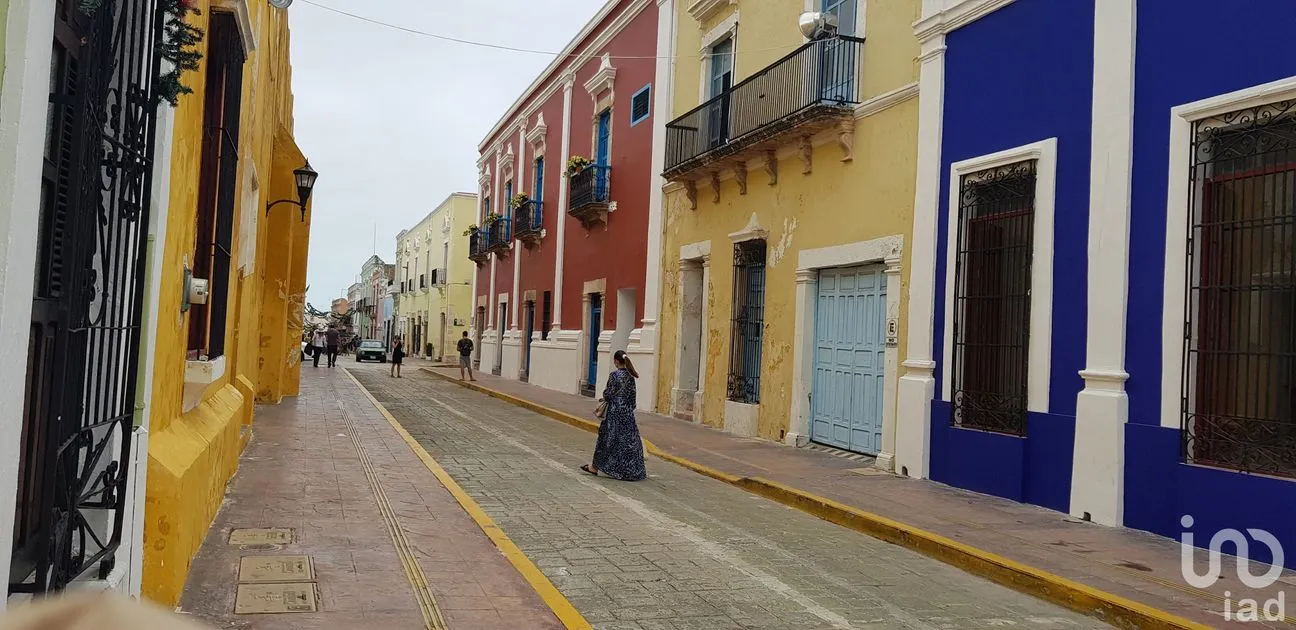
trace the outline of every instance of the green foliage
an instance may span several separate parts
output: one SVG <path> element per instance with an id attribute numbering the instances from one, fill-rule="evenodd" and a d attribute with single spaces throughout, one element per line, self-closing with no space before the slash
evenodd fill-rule
<path id="1" fill-rule="evenodd" d="M 165 14 L 162 39 L 157 44 L 157 54 L 174 66 L 158 78 L 155 88 L 158 99 L 176 107 L 181 95 L 194 93 L 192 89 L 181 80 L 186 72 L 196 71 L 202 58 L 201 45 L 204 38 L 203 30 L 185 21 L 188 16 L 201 14 L 199 10 L 192 6 L 193 0 L 159 0 L 158 9 Z M 92 17 L 102 8 L 104 0 L 80 0 L 78 7 L 83 14 Z"/>

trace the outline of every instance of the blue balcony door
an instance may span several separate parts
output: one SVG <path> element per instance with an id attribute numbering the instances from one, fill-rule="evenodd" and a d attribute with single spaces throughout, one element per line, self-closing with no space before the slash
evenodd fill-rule
<path id="1" fill-rule="evenodd" d="M 819 101 L 824 102 L 854 102 L 858 100 L 855 94 L 855 79 L 858 61 L 855 57 L 855 53 L 860 48 L 839 40 L 827 40 L 819 44 L 821 57 L 820 88 Z M 838 35 L 856 37 L 858 0 L 821 0 L 821 11 L 838 17 Z"/>
<path id="2" fill-rule="evenodd" d="M 814 370 L 811 401 L 811 439 L 817 442 L 864 454 L 877 454 L 881 449 L 883 396 L 885 379 L 886 277 L 883 265 L 822 270 L 819 275 L 815 317 Z"/>
<path id="3" fill-rule="evenodd" d="M 714 99 L 708 113 L 708 148 L 713 149 L 727 142 L 729 138 L 730 100 L 729 90 L 732 86 L 734 63 L 734 38 L 729 38 L 712 47 L 710 61 L 710 74 L 707 98 Z"/>
<path id="4" fill-rule="evenodd" d="M 595 201 L 603 201 L 607 199 L 607 189 L 608 167 L 610 163 L 611 110 L 605 110 L 599 114 L 597 121 L 597 137 L 595 159 L 595 164 L 599 167 L 595 173 Z"/>
<path id="5" fill-rule="evenodd" d="M 512 206 L 514 194 L 513 193 L 513 183 L 511 179 L 505 183 L 505 189 L 504 206 L 505 210 L 502 214 L 503 216 L 512 218 Z"/>
<path id="6" fill-rule="evenodd" d="M 602 295 L 594 292 L 590 297 L 590 320 L 587 374 L 587 387 L 591 390 L 595 390 L 597 386 L 598 338 L 601 332 L 602 306 Z"/>

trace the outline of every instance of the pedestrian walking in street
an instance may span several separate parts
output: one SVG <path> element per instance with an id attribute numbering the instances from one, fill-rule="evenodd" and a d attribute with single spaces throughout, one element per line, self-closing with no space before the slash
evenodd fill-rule
<path id="1" fill-rule="evenodd" d="M 397 338 L 392 349 L 391 356 L 391 376 L 397 378 L 401 378 L 400 370 L 405 353 L 403 342 L 400 338 Z"/>
<path id="2" fill-rule="evenodd" d="M 311 346 L 314 368 L 318 368 L 321 356 L 326 352 L 327 341 L 327 337 L 323 329 L 316 329 L 312 339 Z"/>
<path id="3" fill-rule="evenodd" d="M 326 334 L 328 358 L 327 366 L 331 368 L 335 367 L 337 357 L 339 352 L 340 334 L 336 327 L 331 327 Z"/>
<path id="4" fill-rule="evenodd" d="M 466 369 L 468 380 L 475 381 L 472 371 L 471 360 L 471 356 L 474 346 L 473 342 L 469 337 L 469 333 L 464 331 L 461 338 L 457 343 L 457 348 L 459 355 L 459 363 L 461 375 L 460 381 L 464 380 L 465 371 Z"/>
<path id="5" fill-rule="evenodd" d="M 639 376 L 627 354 L 619 349 L 613 356 L 615 371 L 610 375 L 595 415 L 601 418 L 592 464 L 580 466 L 582 470 L 596 476 L 600 474 L 614 479 L 626 481 L 638 481 L 647 478 L 644 456 L 644 447 L 635 417 L 636 403 L 635 379 Z"/>

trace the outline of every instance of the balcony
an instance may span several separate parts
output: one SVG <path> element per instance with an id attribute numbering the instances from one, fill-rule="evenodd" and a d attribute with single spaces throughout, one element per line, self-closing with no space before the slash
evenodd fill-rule
<path id="1" fill-rule="evenodd" d="M 834 129 L 845 154 L 843 161 L 850 160 L 854 126 L 854 106 L 860 103 L 858 75 L 864 39 L 842 36 L 810 42 L 666 125 L 665 176 L 668 180 L 685 182 L 691 203 L 696 207 L 695 181 L 703 173 L 709 174 L 716 201 L 719 196 L 718 171 L 735 167 L 740 193 L 746 191 L 746 163 L 754 158 L 761 158 L 772 185 L 777 183 L 777 164 L 773 151 L 794 141 L 799 143 L 803 172 L 809 173 L 811 165 L 811 136 Z"/>
<path id="2" fill-rule="evenodd" d="M 543 235 L 542 223 L 543 219 L 543 205 L 541 201 L 530 199 L 515 209 L 513 219 L 515 223 L 513 227 L 515 237 L 523 242 L 526 246 L 530 247 L 539 242 Z"/>
<path id="3" fill-rule="evenodd" d="M 567 213 L 580 220 L 586 228 L 597 222 L 606 222 L 607 214 L 615 208 L 615 203 L 610 201 L 610 178 L 611 170 L 609 166 L 593 164 L 571 176 L 570 187 L 571 199 Z"/>
<path id="4" fill-rule="evenodd" d="M 489 251 L 486 246 L 488 233 L 480 230 L 472 230 L 469 234 L 469 258 L 479 265 L 483 264 L 489 257 Z"/>
<path id="5" fill-rule="evenodd" d="M 487 251 L 502 257 L 507 255 L 511 240 L 510 219 L 506 217 L 501 217 L 490 223 L 486 227 L 486 231 L 487 237 L 485 246 Z"/>

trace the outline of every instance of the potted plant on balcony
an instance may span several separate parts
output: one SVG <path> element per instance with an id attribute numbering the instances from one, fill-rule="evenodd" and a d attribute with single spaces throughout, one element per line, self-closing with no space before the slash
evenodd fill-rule
<path id="1" fill-rule="evenodd" d="M 461 234 L 464 236 L 469 236 L 480 231 L 480 229 L 476 224 L 472 224 Z"/>
<path id="2" fill-rule="evenodd" d="M 566 166 L 566 174 L 569 178 L 573 177 L 589 167 L 592 163 L 588 158 L 578 155 L 573 155 L 568 160 Z"/>
<path id="3" fill-rule="evenodd" d="M 519 193 L 514 196 L 510 202 L 510 208 L 515 211 L 523 207 L 526 203 L 530 201 L 529 197 L 525 194 Z"/>
<path id="4" fill-rule="evenodd" d="M 503 217 L 497 213 L 491 212 L 485 218 L 483 222 L 483 227 L 489 228 L 497 222 L 503 219 Z"/>

